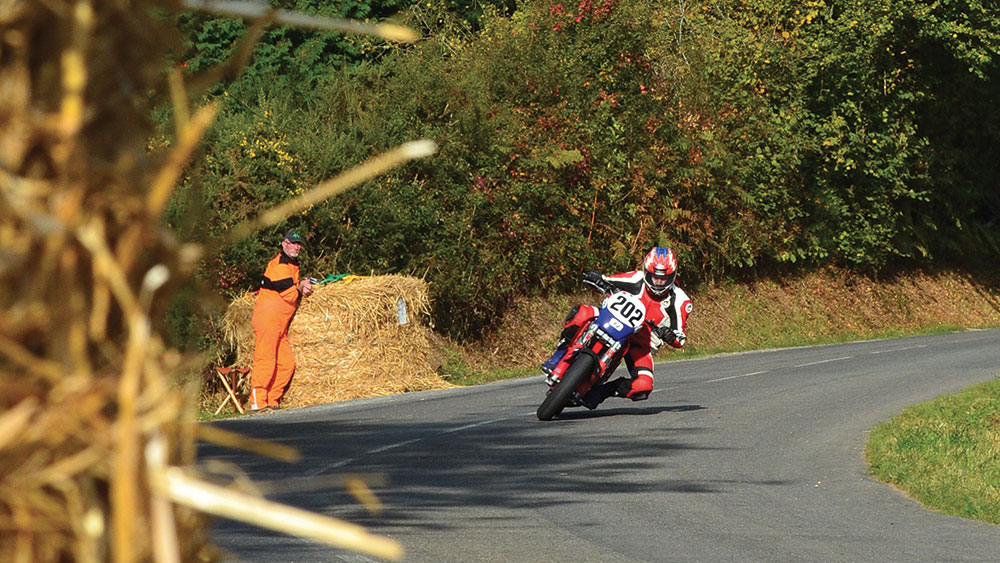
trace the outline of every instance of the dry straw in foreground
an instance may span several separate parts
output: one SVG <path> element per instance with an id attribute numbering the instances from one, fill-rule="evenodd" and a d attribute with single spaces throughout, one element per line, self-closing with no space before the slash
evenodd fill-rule
<path id="1" fill-rule="evenodd" d="M 189 115 L 182 75 L 175 71 L 170 80 L 177 123 L 176 144 L 158 164 L 143 151 L 152 132 L 148 122 L 150 93 L 168 90 L 163 67 L 168 51 L 179 43 L 167 14 L 178 8 L 177 3 L 148 0 L 0 0 L 0 304 L 0 479 L 0 561 L 25 562 L 70 561 L 205 561 L 219 557 L 208 539 L 205 511 L 311 537 L 382 558 L 399 558 L 403 552 L 396 542 L 367 535 L 355 525 L 281 508 L 246 493 L 210 486 L 193 471 L 196 439 L 207 430 L 194 423 L 193 393 L 179 393 L 175 383 L 188 366 L 179 354 L 166 349 L 156 329 L 175 286 L 189 277 L 204 248 L 178 245 L 158 218 L 219 106 L 208 105 Z M 238 226 L 239 233 L 279 222 L 315 197 L 328 197 L 395 164 L 433 151 L 433 142 L 416 142 L 380 156 L 248 224 Z M 242 45 L 236 59 L 245 60 L 253 45 Z M 266 10 L 256 30 L 274 19 Z"/>

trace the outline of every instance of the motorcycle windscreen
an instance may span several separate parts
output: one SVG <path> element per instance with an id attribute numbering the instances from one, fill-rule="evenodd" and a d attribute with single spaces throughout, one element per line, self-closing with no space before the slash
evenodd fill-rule
<path id="1" fill-rule="evenodd" d="M 628 338 L 641 326 L 645 316 L 645 305 L 635 296 L 624 292 L 620 292 L 610 296 L 603 302 L 596 321 L 603 330 L 616 340 L 620 342 Z"/>

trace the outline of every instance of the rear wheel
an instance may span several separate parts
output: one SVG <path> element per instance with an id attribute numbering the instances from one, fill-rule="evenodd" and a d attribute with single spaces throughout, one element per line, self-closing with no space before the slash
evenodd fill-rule
<path id="1" fill-rule="evenodd" d="M 574 391 L 578 388 L 580 384 L 591 376 L 593 370 L 594 358 L 587 354 L 579 354 L 566 371 L 560 381 L 546 396 L 536 413 L 539 420 L 549 420 L 561 413 L 568 403 Z"/>

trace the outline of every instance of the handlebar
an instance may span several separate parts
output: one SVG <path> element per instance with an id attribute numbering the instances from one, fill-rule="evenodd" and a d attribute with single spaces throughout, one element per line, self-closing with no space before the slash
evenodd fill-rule
<path id="1" fill-rule="evenodd" d="M 603 293 L 611 293 L 616 289 L 613 285 L 606 281 L 594 282 L 587 280 L 583 280 L 583 283 L 592 287 Z"/>

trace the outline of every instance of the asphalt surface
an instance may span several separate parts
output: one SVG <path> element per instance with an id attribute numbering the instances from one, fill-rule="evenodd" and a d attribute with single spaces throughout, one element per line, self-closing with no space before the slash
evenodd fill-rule
<path id="1" fill-rule="evenodd" d="M 338 486 L 273 493 L 271 499 L 354 523 L 402 543 L 406 562 L 583 562 L 761 561 L 886 562 L 1000 561 L 1000 526 L 935 513 L 867 475 L 863 452 L 868 430 L 907 407 L 1000 376 L 1000 329 L 730 355 L 657 363 L 655 392 L 643 403 L 611 398 L 595 411 L 568 408 L 558 420 L 539 422 L 534 413 L 546 390 L 540 376 L 474 387 L 337 403 L 222 421 L 218 426 L 299 448 L 303 461 L 287 464 L 239 451 L 203 446 L 199 458 L 234 462 L 254 480 L 291 486 L 350 473 L 387 477 L 389 483 L 375 490 L 386 510 L 372 516 Z M 369 562 L 373 558 L 221 519 L 213 529 L 214 541 L 236 560 L 268 562 Z"/>

